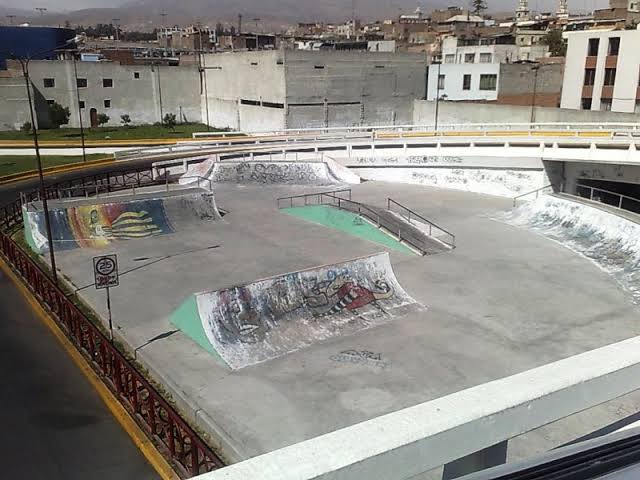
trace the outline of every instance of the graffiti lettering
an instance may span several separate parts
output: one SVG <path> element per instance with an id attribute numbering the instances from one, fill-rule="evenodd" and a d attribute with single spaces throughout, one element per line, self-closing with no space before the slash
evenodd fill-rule
<path id="1" fill-rule="evenodd" d="M 365 365 L 376 367 L 382 369 L 388 368 L 391 364 L 388 362 L 383 360 L 381 354 L 365 350 L 345 350 L 329 357 L 330 360 L 341 363 L 347 363 Z"/>

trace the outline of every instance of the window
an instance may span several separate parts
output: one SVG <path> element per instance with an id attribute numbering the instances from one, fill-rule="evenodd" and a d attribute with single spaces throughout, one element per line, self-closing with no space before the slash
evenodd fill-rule
<path id="1" fill-rule="evenodd" d="M 493 74 L 481 74 L 480 77 L 480 84 L 479 86 L 480 90 L 491 91 L 495 91 L 497 86 L 497 75 Z"/>
<path id="2" fill-rule="evenodd" d="M 610 56 L 617 56 L 619 52 L 620 41 L 620 37 L 611 37 L 610 39 L 609 37 L 608 54 Z"/>
<path id="3" fill-rule="evenodd" d="M 55 86 L 55 79 L 53 78 L 44 78 L 43 81 L 44 88 L 54 88 Z"/>
<path id="4" fill-rule="evenodd" d="M 475 61 L 475 53 L 468 53 L 464 55 L 464 63 L 474 63 Z"/>
<path id="5" fill-rule="evenodd" d="M 582 110 L 591 110 L 592 102 L 592 98 L 582 98 L 581 101 L 581 106 Z"/>
<path id="6" fill-rule="evenodd" d="M 113 86 L 113 79 L 108 78 L 104 78 L 102 82 L 103 84 L 103 88 L 112 88 Z"/>
<path id="7" fill-rule="evenodd" d="M 585 68 L 584 85 L 587 86 L 592 86 L 594 85 L 595 75 L 595 69 L 591 68 L 587 68 L 586 70 Z"/>
<path id="8" fill-rule="evenodd" d="M 140 72 L 135 72 L 133 73 L 134 79 L 140 79 Z"/>
<path id="9" fill-rule="evenodd" d="M 76 80 L 76 84 L 77 88 L 86 88 L 87 86 L 87 79 L 85 78 L 77 78 Z"/>
<path id="10" fill-rule="evenodd" d="M 48 98 L 47 103 L 49 106 L 53 106 L 55 102 L 55 100 L 49 99 Z"/>
<path id="11" fill-rule="evenodd" d="M 470 90 L 471 88 L 471 74 L 464 74 L 463 79 L 463 90 Z"/>
<path id="12" fill-rule="evenodd" d="M 616 69 L 614 68 L 605 68 L 605 72 L 604 85 L 607 86 L 612 86 L 615 84 L 616 74 Z"/>
<path id="13" fill-rule="evenodd" d="M 104 108 L 111 108 L 111 100 L 109 99 L 105 99 L 103 103 L 104 103 Z"/>
<path id="14" fill-rule="evenodd" d="M 480 53 L 479 63 L 491 63 L 492 61 L 492 54 L 490 53 Z"/>
<path id="15" fill-rule="evenodd" d="M 444 74 L 440 74 L 438 78 L 438 87 L 437 85 L 438 90 L 441 90 L 445 88 L 445 76 Z"/>
<path id="16" fill-rule="evenodd" d="M 84 109 L 85 107 L 85 101 L 81 101 L 83 100 L 79 101 L 79 107 L 80 109 Z"/>
<path id="17" fill-rule="evenodd" d="M 324 65 L 314 65 L 314 69 L 323 69 L 325 68 Z"/>
<path id="18" fill-rule="evenodd" d="M 605 111 L 611 111 L 612 107 L 612 99 L 610 98 L 602 98 L 601 101 L 601 106 L 600 110 Z"/>
<path id="19" fill-rule="evenodd" d="M 589 39 L 588 48 L 588 56 L 597 56 L 598 54 L 599 43 L 599 39 L 595 38 L 596 39 Z"/>
<path id="20" fill-rule="evenodd" d="M 453 54 L 449 54 L 445 55 L 445 62 L 443 63 L 451 64 L 455 63 L 455 55 Z"/>

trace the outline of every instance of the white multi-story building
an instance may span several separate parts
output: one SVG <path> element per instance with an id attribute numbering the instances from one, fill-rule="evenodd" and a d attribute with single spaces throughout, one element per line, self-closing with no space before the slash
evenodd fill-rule
<path id="1" fill-rule="evenodd" d="M 564 34 L 568 41 L 561 101 L 561 108 L 610 111 L 633 113 L 640 113 L 640 28 L 636 30 L 590 30 L 575 32 L 568 32 Z"/>
<path id="2" fill-rule="evenodd" d="M 500 63 L 488 63 L 486 64 L 452 64 L 430 65 L 428 73 L 427 100 L 434 100 L 438 98 L 451 101 L 496 101 L 498 96 L 498 83 L 500 68 Z"/>
<path id="3" fill-rule="evenodd" d="M 442 59 L 445 64 L 492 63 L 509 63 L 521 60 L 535 60 L 547 55 L 548 47 L 532 40 L 532 35 L 519 37 L 520 44 L 516 43 L 516 37 L 511 34 L 488 37 L 464 38 L 454 36 L 444 37 L 442 44 Z"/>

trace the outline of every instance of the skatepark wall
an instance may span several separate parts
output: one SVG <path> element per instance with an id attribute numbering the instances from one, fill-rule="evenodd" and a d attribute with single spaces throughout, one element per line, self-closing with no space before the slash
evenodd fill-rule
<path id="1" fill-rule="evenodd" d="M 340 263 L 284 274 L 221 290 L 199 293 L 190 298 L 171 316 L 170 321 L 206 350 L 220 358 L 233 370 L 272 359 L 333 337 L 346 335 L 390 321 L 419 306 L 403 289 L 397 280 L 391 266 L 388 253 L 380 253 Z"/>

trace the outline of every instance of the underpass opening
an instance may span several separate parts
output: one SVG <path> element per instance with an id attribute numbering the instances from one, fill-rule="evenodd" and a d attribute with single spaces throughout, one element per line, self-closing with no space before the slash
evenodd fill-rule
<path id="1" fill-rule="evenodd" d="M 607 180 L 585 179 L 578 179 L 576 190 L 577 195 L 625 210 L 640 214 L 640 184 Z"/>

